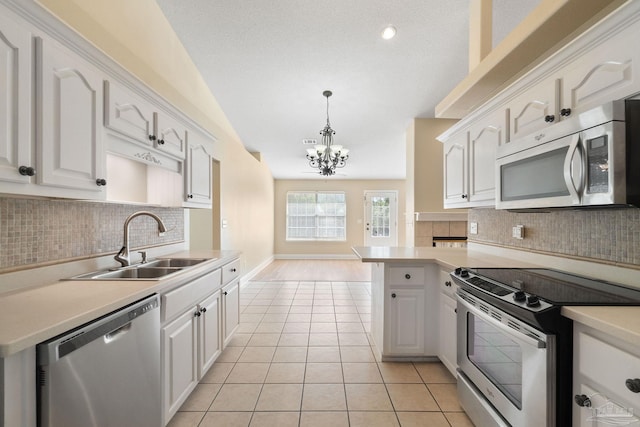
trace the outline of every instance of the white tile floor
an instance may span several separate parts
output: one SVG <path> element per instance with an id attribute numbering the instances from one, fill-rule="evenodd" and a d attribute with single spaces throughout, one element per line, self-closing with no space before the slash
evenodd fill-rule
<path id="1" fill-rule="evenodd" d="M 472 425 L 458 404 L 454 379 L 441 363 L 391 363 L 375 361 L 368 335 L 370 321 L 370 284 L 366 282 L 250 282 L 241 289 L 241 324 L 232 341 L 169 424 L 170 427 L 257 426 L 299 427 L 386 426 L 467 427 Z"/>

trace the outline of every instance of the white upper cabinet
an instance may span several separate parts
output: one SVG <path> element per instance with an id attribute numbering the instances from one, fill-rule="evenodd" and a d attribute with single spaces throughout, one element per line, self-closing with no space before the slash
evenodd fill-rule
<path id="1" fill-rule="evenodd" d="M 105 110 L 105 126 L 110 129 L 129 137 L 144 145 L 153 146 L 154 134 L 154 111 L 151 105 L 129 91 L 124 90 L 119 86 L 107 80 L 104 82 Z"/>
<path id="2" fill-rule="evenodd" d="M 467 181 L 468 168 L 467 164 L 468 160 L 467 152 L 468 148 L 468 132 L 464 132 L 454 136 L 445 143 L 443 156 L 444 160 L 444 204 L 445 208 L 452 207 L 462 207 L 467 201 L 468 194 Z"/>
<path id="3" fill-rule="evenodd" d="M 640 91 L 640 51 L 633 41 L 638 38 L 638 26 L 629 27 L 618 33 L 605 43 L 589 50 L 588 54 L 581 57 L 567 66 L 562 75 L 561 109 L 565 116 L 585 111 L 610 101 L 623 98 Z"/>
<path id="4" fill-rule="evenodd" d="M 31 118 L 31 109 L 32 89 L 31 80 L 32 54 L 31 33 L 22 28 L 4 12 L 0 11 L 0 58 L 0 127 L 0 180 L 21 183 L 30 183 L 36 173 L 32 149 Z"/>
<path id="5" fill-rule="evenodd" d="M 39 65 L 37 71 L 37 112 L 38 122 L 36 128 L 38 132 L 39 165 L 38 184 L 86 191 L 88 198 L 103 199 L 106 193 L 102 188 L 105 184 L 105 160 L 102 142 L 102 76 L 96 69 L 52 40 L 37 39 L 37 60 Z"/>
<path id="6" fill-rule="evenodd" d="M 203 205 L 200 207 L 211 207 L 213 194 L 212 193 L 212 158 L 204 145 L 192 142 L 193 135 L 190 135 L 186 160 L 185 191 L 185 206 L 194 205 Z"/>
<path id="7" fill-rule="evenodd" d="M 509 142 L 513 142 L 522 137 L 545 128 L 558 121 L 558 81 L 555 79 L 549 79 L 538 84 L 529 89 L 508 105 L 510 121 L 509 128 L 510 132 L 509 137 Z"/>
<path id="8" fill-rule="evenodd" d="M 496 149 L 505 143 L 506 136 L 505 125 L 508 120 L 506 111 L 501 110 L 487 118 L 477 125 L 471 127 L 469 131 L 469 158 L 468 162 L 469 168 L 468 201 L 472 206 L 489 205 L 494 204 L 496 187 L 495 180 L 495 171 Z"/>
<path id="9" fill-rule="evenodd" d="M 157 111 L 155 114 L 155 134 L 154 132 L 156 148 L 164 152 L 179 158 L 184 159 L 186 151 L 186 142 L 187 134 L 186 127 L 179 122 L 168 115 Z"/>

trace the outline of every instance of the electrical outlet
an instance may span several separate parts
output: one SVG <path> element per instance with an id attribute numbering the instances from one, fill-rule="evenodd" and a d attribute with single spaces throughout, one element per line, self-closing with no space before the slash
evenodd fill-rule
<path id="1" fill-rule="evenodd" d="M 512 228 L 512 237 L 516 239 L 520 239 L 520 240 L 524 239 L 525 231 L 525 229 L 523 225 L 517 225 Z"/>
<path id="2" fill-rule="evenodd" d="M 478 234 L 478 223 L 476 222 L 471 222 L 470 225 L 469 233 L 472 234 Z"/>

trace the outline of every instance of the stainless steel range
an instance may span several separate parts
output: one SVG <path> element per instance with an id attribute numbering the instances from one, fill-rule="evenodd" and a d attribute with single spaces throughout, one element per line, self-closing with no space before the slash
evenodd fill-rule
<path id="1" fill-rule="evenodd" d="M 477 426 L 530 427 L 562 427 L 571 425 L 572 343 L 572 322 L 561 315 L 561 307 L 567 305 L 640 305 L 640 290 L 548 269 L 472 268 L 458 268 L 450 275 L 459 286 L 457 298 L 458 390 L 460 401 L 468 415 Z"/>

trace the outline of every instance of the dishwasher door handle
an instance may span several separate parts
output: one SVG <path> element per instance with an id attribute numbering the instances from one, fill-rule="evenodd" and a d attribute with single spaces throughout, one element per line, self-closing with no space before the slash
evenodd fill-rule
<path id="1" fill-rule="evenodd" d="M 128 323 L 104 335 L 103 338 L 105 343 L 108 344 L 114 341 L 119 337 L 131 330 L 131 322 Z"/>

